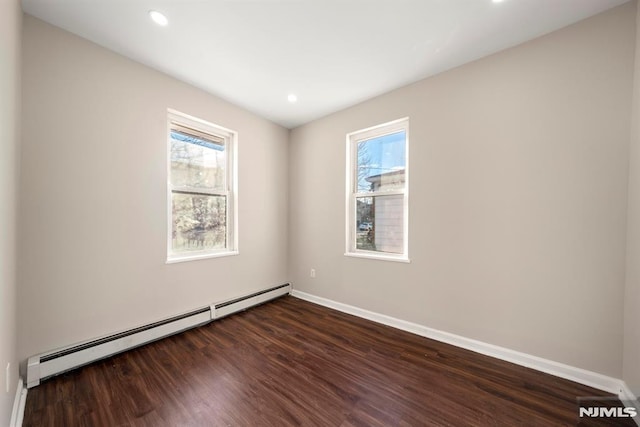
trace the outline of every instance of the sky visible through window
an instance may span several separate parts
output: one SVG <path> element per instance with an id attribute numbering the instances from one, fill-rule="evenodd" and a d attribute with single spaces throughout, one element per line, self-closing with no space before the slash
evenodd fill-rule
<path id="1" fill-rule="evenodd" d="M 224 145 L 214 142 L 200 138 L 172 129 L 170 132 L 171 138 L 175 140 L 193 144 L 212 149 L 219 151 L 224 151 Z"/>
<path id="2" fill-rule="evenodd" d="M 358 191 L 369 191 L 371 183 L 367 181 L 369 177 L 405 169 L 406 165 L 405 146 L 406 133 L 405 130 L 398 132 L 358 142 L 357 148 L 358 164 Z"/>

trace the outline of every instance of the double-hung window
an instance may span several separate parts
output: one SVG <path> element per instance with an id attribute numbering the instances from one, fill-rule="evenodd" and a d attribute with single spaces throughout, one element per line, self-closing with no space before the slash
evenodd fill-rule
<path id="1" fill-rule="evenodd" d="M 346 255 L 408 262 L 408 144 L 409 120 L 405 118 L 370 128 L 347 134 L 347 192 Z"/>
<path id="2" fill-rule="evenodd" d="M 233 254 L 237 253 L 235 154 L 237 134 L 232 131 L 207 122 L 169 109 L 168 116 L 168 207 L 169 213 L 168 236 L 168 262 L 184 261 Z"/>

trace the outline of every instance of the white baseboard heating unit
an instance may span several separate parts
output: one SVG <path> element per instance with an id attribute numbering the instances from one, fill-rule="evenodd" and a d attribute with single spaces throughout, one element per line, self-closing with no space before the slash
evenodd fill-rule
<path id="1" fill-rule="evenodd" d="M 278 286 L 223 302 L 218 303 L 154 323 L 75 345 L 55 351 L 44 353 L 30 357 L 27 364 L 27 389 L 39 385 L 41 381 L 62 373 L 117 354 L 165 337 L 208 323 L 212 321 L 290 293 L 292 285 L 286 284 Z"/>

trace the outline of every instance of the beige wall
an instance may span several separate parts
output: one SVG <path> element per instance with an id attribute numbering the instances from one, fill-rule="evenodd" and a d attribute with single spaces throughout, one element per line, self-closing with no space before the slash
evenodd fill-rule
<path id="1" fill-rule="evenodd" d="M 636 39 L 635 62 L 636 66 L 634 77 L 630 163 L 629 177 L 628 210 L 627 269 L 626 282 L 624 332 L 624 356 L 623 379 L 636 396 L 640 396 L 640 261 L 640 124 L 640 10 L 636 16 Z"/>
<path id="2" fill-rule="evenodd" d="M 23 154 L 21 176 L 21 234 L 19 252 L 19 355 L 21 360 L 33 354 L 149 322 L 287 281 L 287 197 L 288 131 L 235 106 L 27 15 L 23 35 Z M 166 265 L 166 120 L 167 108 L 172 108 L 239 132 L 239 256 Z"/>
<path id="3" fill-rule="evenodd" d="M 0 379 L 0 425 L 9 425 L 18 376 L 18 369 L 16 323 L 17 307 L 16 296 L 17 290 L 16 271 L 17 165 L 19 141 L 20 81 L 20 40 L 22 13 L 19 0 L 0 0 Z M 8 394 L 5 389 L 5 369 L 10 362 L 10 389 Z"/>
<path id="4" fill-rule="evenodd" d="M 633 64 L 635 3 L 630 3 L 534 41 L 430 78 L 293 130 L 290 145 L 290 276 L 296 289 L 416 323 L 620 378 L 622 374 L 622 305 L 625 275 L 625 256 L 628 147 Z M 345 135 L 349 132 L 406 116 L 410 116 L 410 264 L 344 257 Z M 317 278 L 309 278 L 309 268 L 316 268 Z"/>

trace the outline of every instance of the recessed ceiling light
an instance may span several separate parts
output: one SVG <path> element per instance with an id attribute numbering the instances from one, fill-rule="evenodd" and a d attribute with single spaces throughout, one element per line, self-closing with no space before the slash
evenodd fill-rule
<path id="1" fill-rule="evenodd" d="M 287 98 L 290 103 L 294 103 L 297 102 L 297 96 L 294 94 L 289 94 Z"/>
<path id="2" fill-rule="evenodd" d="M 168 18 L 163 14 L 162 13 L 155 10 L 152 10 L 148 12 L 152 20 L 157 24 L 161 26 L 166 26 L 168 23 Z"/>
<path id="3" fill-rule="evenodd" d="M 492 0 L 494 4 L 495 3 L 500 3 L 504 1 L 505 0 Z"/>

